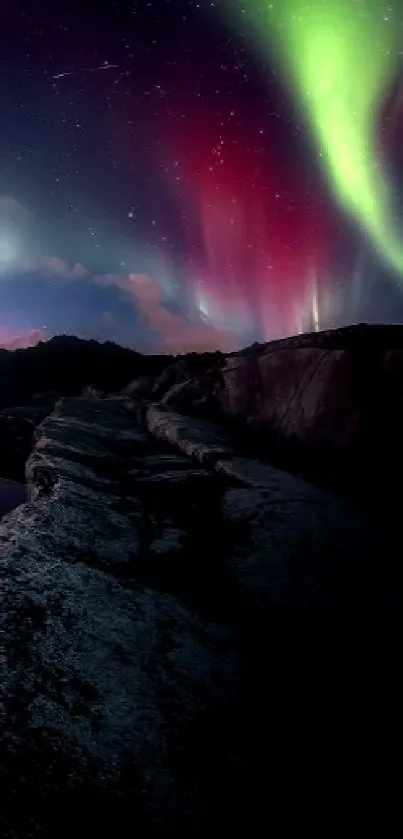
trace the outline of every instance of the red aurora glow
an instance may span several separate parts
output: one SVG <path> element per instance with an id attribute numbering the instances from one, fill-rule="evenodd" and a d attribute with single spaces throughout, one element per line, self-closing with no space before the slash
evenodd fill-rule
<path id="1" fill-rule="evenodd" d="M 243 130 L 236 124 L 224 124 L 207 109 L 192 118 L 192 130 L 170 136 L 169 145 L 171 157 L 175 158 L 189 188 L 182 214 L 189 218 L 195 211 L 202 245 L 196 250 L 189 236 L 187 251 L 191 256 L 193 284 L 206 316 L 224 325 L 238 316 L 246 322 L 255 314 L 263 338 L 297 331 L 305 326 L 311 306 L 311 288 L 320 276 L 326 260 L 328 239 L 326 214 L 307 188 L 297 168 L 281 162 L 281 148 L 273 142 L 272 153 L 256 150 L 256 142 L 247 136 L 258 129 L 249 126 Z"/>

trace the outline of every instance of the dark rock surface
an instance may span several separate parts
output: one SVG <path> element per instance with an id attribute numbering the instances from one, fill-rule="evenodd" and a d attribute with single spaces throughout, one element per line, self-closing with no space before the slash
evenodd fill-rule
<path id="1" fill-rule="evenodd" d="M 44 839 L 84 832 L 121 839 L 175 835 L 205 839 L 215 833 L 256 833 L 285 824 L 291 811 L 298 829 L 317 820 L 322 835 L 334 813 L 351 818 L 351 801 L 361 815 L 357 777 L 367 800 L 380 797 L 383 783 L 392 789 L 390 743 L 400 753 L 401 549 L 400 496 L 396 489 L 401 460 L 403 328 L 362 326 L 249 347 L 229 356 L 213 354 L 145 358 L 128 350 L 64 337 L 30 350 L 0 354 L 0 474 L 22 478 L 23 462 L 29 500 L 20 507 L 26 488 L 0 482 L 0 515 L 15 507 L 0 523 L 0 835 L 6 839 Z M 364 476 L 366 494 L 347 496 L 356 473 Z M 329 491 L 339 460 L 342 465 L 342 494 Z M 313 464 L 316 449 L 327 480 L 318 480 Z"/>
<path id="2" fill-rule="evenodd" d="M 144 355 L 110 342 L 101 343 L 94 340 L 86 340 L 64 335 L 55 337 L 32 348 L 10 351 L 0 348 L 0 407 L 30 404 L 32 397 L 40 391 L 54 391 L 59 396 L 80 394 L 82 388 L 90 385 L 105 392 L 118 391 L 123 388 L 135 377 L 152 377 L 153 383 L 169 365 L 176 363 L 176 357 L 167 355 Z M 179 358 L 179 369 L 184 367 L 187 372 L 187 376 L 199 374 L 223 357 L 218 351 L 210 353 L 190 353 Z M 173 384 L 174 374 L 170 373 L 168 378 Z"/>
<path id="3" fill-rule="evenodd" d="M 174 361 L 165 368 L 155 383 L 152 391 L 152 395 L 155 400 L 159 400 L 167 391 L 174 387 L 177 387 L 195 376 L 203 375 L 208 370 L 216 365 L 221 363 L 225 357 L 220 351 L 215 353 L 190 353 L 183 356 Z"/>
<path id="4" fill-rule="evenodd" d="M 95 397 L 121 391 L 127 395 L 150 397 L 158 383 L 158 388 L 164 390 L 175 381 L 186 379 L 204 371 L 223 357 L 220 352 L 204 353 L 190 353 L 176 360 L 174 356 L 164 355 L 146 356 L 108 342 L 102 343 L 92 340 L 84 340 L 71 336 L 58 336 L 29 349 L 10 351 L 0 348 L 0 476 L 22 481 L 24 466 L 31 448 L 34 429 L 52 410 L 56 401 L 63 396 L 74 396 L 82 393 Z M 169 371 L 164 379 L 163 373 L 168 367 Z"/>
<path id="5" fill-rule="evenodd" d="M 16 482 L 0 479 L 0 519 L 7 513 L 14 509 L 27 500 L 27 490 L 25 486 Z"/>
<path id="6" fill-rule="evenodd" d="M 169 356 L 145 356 L 110 342 L 100 343 L 94 340 L 85 340 L 66 335 L 55 337 L 32 348 L 10 351 L 0 348 L 0 407 L 30 404 L 32 396 L 40 391 L 55 391 L 59 396 L 79 394 L 82 388 L 91 384 L 100 389 L 108 391 L 121 389 L 135 376 L 149 374 L 157 377 L 174 358 Z"/>
<path id="7" fill-rule="evenodd" d="M 333 495 L 246 455 L 222 426 L 172 411 L 168 406 L 142 403 L 135 388 L 132 396 L 63 398 L 35 431 L 35 445 L 26 467 L 30 501 L 5 517 L 0 525 L 0 779 L 1 783 L 0 834 L 5 837 L 53 837 L 90 829 L 93 835 L 209 837 L 215 831 L 257 833 L 268 821 L 285 823 L 291 804 L 300 825 L 313 797 L 319 821 L 334 808 L 340 812 L 339 778 L 354 791 L 357 771 L 364 786 L 375 761 L 383 766 L 382 739 L 395 723 L 394 709 L 401 625 L 401 566 L 364 516 Z M 360 764 L 345 758 L 353 742 Z M 374 715 L 382 716 L 382 737 Z"/>
<path id="8" fill-rule="evenodd" d="M 354 472 L 361 472 L 365 484 L 374 468 L 381 471 L 392 461 L 399 470 L 403 465 L 403 440 L 400 430 L 403 419 L 402 383 L 403 367 L 403 327 L 362 326 L 298 336 L 266 344 L 257 344 L 222 358 L 213 366 L 197 375 L 186 377 L 182 368 L 182 378 L 171 381 L 168 369 L 163 372 L 155 388 L 161 402 L 173 410 L 237 426 L 246 443 L 249 437 L 249 448 L 279 465 L 294 469 L 300 460 L 309 471 L 313 464 L 328 473 L 340 469 L 346 482 Z M 170 386 L 164 390 L 164 382 Z"/>

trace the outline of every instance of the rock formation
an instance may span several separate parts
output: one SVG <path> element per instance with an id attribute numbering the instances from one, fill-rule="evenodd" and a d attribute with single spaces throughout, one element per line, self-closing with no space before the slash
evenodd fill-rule
<path id="1" fill-rule="evenodd" d="M 348 811 L 348 787 L 357 804 L 357 776 L 368 794 L 375 765 L 386 777 L 386 744 L 396 741 L 400 708 L 401 568 L 399 543 L 368 508 L 274 466 L 225 418 L 233 409 L 237 417 L 278 417 L 278 433 L 288 427 L 310 441 L 313 428 L 325 430 L 335 450 L 353 442 L 365 412 L 355 390 L 345 390 L 351 348 L 341 346 L 297 347 L 292 360 L 290 345 L 277 353 L 259 346 L 197 369 L 183 359 L 158 379 L 146 371 L 120 393 L 110 393 L 91 375 L 85 395 L 60 398 L 35 428 L 25 471 L 29 500 L 0 521 L 0 835 L 8 839 L 44 839 L 86 832 L 118 838 L 179 836 L 205 839 L 215 832 L 257 834 L 263 824 L 286 825 L 292 811 L 297 826 L 316 817 L 322 827 L 330 813 Z M 399 347 L 374 352 L 397 411 L 401 403 Z"/>
<path id="2" fill-rule="evenodd" d="M 293 773 L 306 749 L 315 754 L 321 727 L 338 706 L 338 726 L 352 728 L 349 714 L 336 703 L 332 691 L 363 686 L 362 663 L 356 664 L 357 649 L 374 664 L 386 638 L 393 649 L 399 619 L 395 580 L 376 551 L 367 525 L 342 502 L 295 477 L 243 456 L 215 425 L 171 412 L 164 406 L 144 406 L 144 428 L 136 423 L 127 397 L 63 399 L 35 431 L 35 446 L 26 466 L 29 501 L 7 516 L 0 525 L 1 671 L 0 773 L 2 792 L 0 831 L 3 837 L 53 837 L 67 830 L 79 832 L 87 821 L 94 832 L 117 837 L 182 835 L 207 838 L 213 825 L 244 830 L 264 817 L 269 784 L 274 808 L 287 799 L 282 779 L 289 776 L 288 755 L 293 754 Z"/>
<path id="3" fill-rule="evenodd" d="M 292 469 L 302 456 L 309 471 L 314 463 L 328 472 L 340 468 L 351 473 L 363 470 L 365 462 L 371 470 L 393 462 L 398 469 L 403 463 L 403 443 L 400 429 L 403 418 L 402 383 L 403 367 L 403 327 L 362 326 L 317 333 L 250 347 L 222 358 L 215 365 L 196 376 L 185 376 L 162 394 L 159 382 L 167 380 L 169 369 L 162 374 L 154 389 L 164 404 L 180 411 L 223 421 L 230 421 L 253 446 L 256 441 L 259 453 Z"/>
<path id="4" fill-rule="evenodd" d="M 13 351 L 0 349 L 0 476 L 23 481 L 25 463 L 30 451 L 34 429 L 52 410 L 58 398 L 69 395 L 78 395 L 83 392 L 95 396 L 122 389 L 134 380 L 133 387 L 138 391 L 140 386 L 153 389 L 157 378 L 169 367 L 173 369 L 165 380 L 162 375 L 161 386 L 165 392 L 164 380 L 170 387 L 174 380 L 175 366 L 189 377 L 201 373 L 222 357 L 221 353 L 191 353 L 176 362 L 173 356 L 163 355 L 145 356 L 108 342 L 102 344 L 92 340 L 84 340 L 71 336 L 59 336 L 31 348 Z"/>

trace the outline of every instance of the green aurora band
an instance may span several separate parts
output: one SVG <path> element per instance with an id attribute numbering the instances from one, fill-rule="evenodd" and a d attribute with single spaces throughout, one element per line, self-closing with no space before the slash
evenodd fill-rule
<path id="1" fill-rule="evenodd" d="M 303 111 L 304 117 L 313 134 L 317 151 L 322 160 L 331 189 L 338 202 L 361 225 L 380 254 L 399 274 L 403 274 L 403 246 L 390 222 L 391 195 L 376 155 L 376 126 L 380 107 L 391 90 L 400 66 L 402 20 L 396 20 L 386 4 L 377 0 L 231 0 L 226 0 L 230 15 L 242 24 L 242 32 L 249 21 L 254 41 L 281 69 Z"/>

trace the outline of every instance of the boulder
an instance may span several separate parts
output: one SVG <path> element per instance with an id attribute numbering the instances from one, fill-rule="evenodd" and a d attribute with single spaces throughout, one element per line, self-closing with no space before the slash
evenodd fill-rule
<path id="1" fill-rule="evenodd" d="M 323 458 L 324 467 L 331 470 L 340 455 L 345 466 L 353 455 L 354 469 L 364 458 L 374 460 L 379 464 L 393 456 L 400 464 L 403 453 L 400 426 L 403 413 L 401 386 L 403 370 L 402 328 L 362 326 L 302 336 L 250 347 L 227 356 L 201 374 L 170 386 L 161 397 L 161 403 L 175 411 L 235 423 L 253 444 L 253 435 L 257 433 L 262 452 L 275 459 L 277 446 L 295 453 L 305 452 L 308 458 Z"/>
<path id="2" fill-rule="evenodd" d="M 363 406 L 360 402 L 354 367 L 347 351 L 339 350 L 330 351 L 313 348 L 265 352 L 264 345 L 259 353 L 231 355 L 222 363 L 213 388 L 206 388 L 206 380 L 196 377 L 166 392 L 163 403 L 182 410 L 194 411 L 206 392 L 209 399 L 215 398 L 216 407 L 222 414 L 268 431 L 283 440 L 294 441 L 301 443 L 329 444 L 337 448 L 351 445 L 356 441 L 362 419 Z"/>
<path id="3" fill-rule="evenodd" d="M 223 385 L 218 397 L 221 410 L 232 417 L 245 419 L 251 424 L 266 428 L 283 439 L 305 443 L 330 444 L 339 449 L 355 443 L 362 419 L 362 407 L 353 364 L 348 352 L 341 350 L 328 351 L 319 349 L 308 348 L 265 353 L 258 355 L 228 358 L 222 369 Z"/>
<path id="4" fill-rule="evenodd" d="M 372 677 L 381 638 L 392 648 L 398 633 L 400 609 L 392 598 L 399 589 L 383 553 L 376 555 L 368 526 L 345 503 L 291 475 L 236 452 L 231 438 L 213 424 L 150 405 L 146 411 L 146 428 L 136 424 L 124 398 L 63 398 L 36 430 L 34 448 L 26 466 L 29 501 L 5 517 L 0 525 L 0 776 L 2 788 L 0 835 L 49 839 L 91 823 L 92 831 L 126 839 L 133 834 L 161 838 L 174 833 L 204 839 L 211 835 L 211 822 L 231 832 L 259 824 L 267 810 L 267 784 L 280 810 L 286 806 L 291 788 L 297 801 L 307 794 L 302 773 L 295 788 L 290 780 L 290 754 L 316 754 L 327 716 L 337 717 L 337 737 L 351 738 L 352 724 L 332 686 L 335 679 L 355 697 L 366 682 L 356 658 L 359 645 L 361 662 L 370 653 Z"/>
<path id="5" fill-rule="evenodd" d="M 170 389 L 186 382 L 190 379 L 196 376 L 203 376 L 212 368 L 214 368 L 221 363 L 225 356 L 220 352 L 210 353 L 190 353 L 180 357 L 168 365 L 158 378 L 153 389 L 152 395 L 154 400 L 159 400 Z"/>
<path id="6" fill-rule="evenodd" d="M 55 410 L 36 431 L 36 445 L 26 467 L 30 501 L 7 516 L 0 525 L 1 673 L 0 773 L 3 795 L 0 819 L 1 835 L 52 837 L 68 828 L 81 831 L 82 819 L 90 818 L 95 830 L 113 830 L 115 836 L 143 835 L 164 836 L 173 829 L 191 836 L 207 835 L 206 794 L 220 807 L 223 816 L 243 764 L 255 771 L 242 743 L 237 744 L 236 729 L 244 712 L 238 690 L 245 668 L 235 629 L 218 620 L 206 597 L 207 614 L 195 607 L 195 584 L 202 570 L 199 555 L 206 543 L 199 518 L 207 507 L 213 512 L 215 491 L 203 502 L 200 482 L 209 478 L 196 464 L 169 452 L 134 423 L 119 400 L 82 398 L 59 401 Z M 182 479 L 185 489 L 180 508 L 171 484 L 175 475 Z M 191 514 L 199 498 L 198 515 Z"/>
<path id="7" fill-rule="evenodd" d="M 390 603 L 395 600 L 390 584 L 385 597 L 378 582 L 384 573 L 377 556 L 373 561 L 375 546 L 371 542 L 371 527 L 368 519 L 354 514 L 348 503 L 296 476 L 275 468 L 266 462 L 237 454 L 234 450 L 234 440 L 220 427 L 209 421 L 177 414 L 166 407 L 153 405 L 146 411 L 146 422 L 149 430 L 181 451 L 230 481 L 233 487 L 225 489 L 222 501 L 222 512 L 228 540 L 225 551 L 225 565 L 240 598 L 253 614 L 259 602 L 264 612 L 278 605 L 288 609 L 297 607 L 312 615 L 315 609 L 322 610 L 329 616 L 335 608 L 346 614 L 350 609 L 350 618 L 370 625 L 377 608 L 386 615 Z"/>
<path id="8" fill-rule="evenodd" d="M 231 443 L 227 437 L 222 435 L 217 427 L 206 421 L 194 419 L 166 409 L 161 405 L 155 404 L 146 409 L 145 420 L 148 430 L 158 438 L 176 446 L 182 452 L 191 457 L 195 457 L 201 463 L 207 463 L 212 466 L 215 461 L 222 457 L 229 456 L 233 453 Z"/>
<path id="9" fill-rule="evenodd" d="M 137 398 L 141 397 L 145 398 L 150 396 L 155 385 L 155 378 L 151 376 L 139 376 L 139 377 L 130 382 L 122 391 L 122 395 L 129 397 L 133 397 Z"/>
<path id="10" fill-rule="evenodd" d="M 161 374 L 155 383 L 153 390 L 153 396 L 155 400 L 159 400 L 160 396 L 172 387 L 182 383 L 192 377 L 192 372 L 187 362 L 186 358 L 180 358 L 169 365 Z"/>

